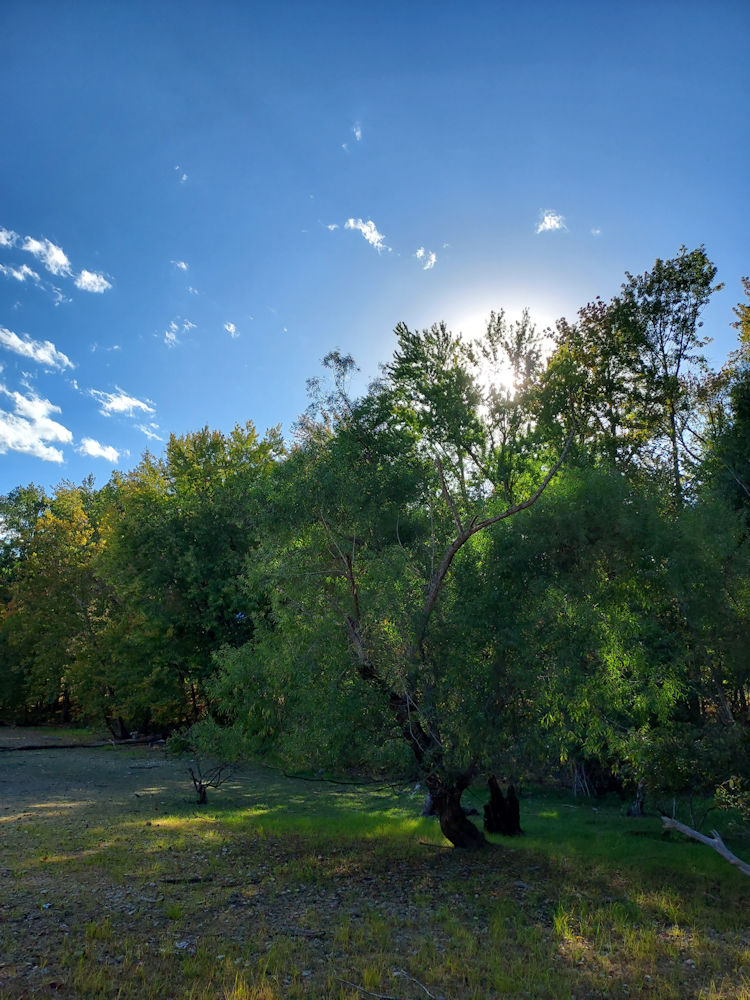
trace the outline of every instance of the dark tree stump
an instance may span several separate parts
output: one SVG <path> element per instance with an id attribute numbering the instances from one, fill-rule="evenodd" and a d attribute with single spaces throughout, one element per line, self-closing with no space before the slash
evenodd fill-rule
<path id="1" fill-rule="evenodd" d="M 523 832 L 520 826 L 520 803 L 515 793 L 514 786 L 510 785 L 505 798 L 495 775 L 488 778 L 488 785 L 490 793 L 490 802 L 484 806 L 484 825 L 487 832 L 500 834 L 506 836 L 515 836 Z"/>

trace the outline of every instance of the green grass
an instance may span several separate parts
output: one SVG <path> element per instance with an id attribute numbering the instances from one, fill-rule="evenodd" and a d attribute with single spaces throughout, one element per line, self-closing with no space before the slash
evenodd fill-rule
<path id="1" fill-rule="evenodd" d="M 0 889 L 4 903 L 0 932 L 0 997 L 34 996 L 270 1000 L 308 997 L 353 1000 L 374 992 L 409 1000 L 430 994 L 448 999 L 634 997 L 717 1000 L 750 997 L 750 882 L 705 847 L 673 837 L 663 839 L 657 818 L 624 820 L 619 804 L 598 805 L 559 794 L 535 795 L 522 801 L 523 838 L 497 842 L 497 848 L 474 856 L 447 849 L 435 821 L 418 817 L 420 800 L 381 788 L 325 785 L 284 778 L 264 768 L 249 769 L 198 808 L 179 765 L 149 751 L 124 754 L 107 748 L 74 752 L 88 757 L 9 755 L 14 785 L 44 768 L 54 772 L 53 795 L 30 797 L 0 812 Z M 95 796 L 82 779 L 107 773 Z M 62 773 L 75 765 L 83 775 Z"/>

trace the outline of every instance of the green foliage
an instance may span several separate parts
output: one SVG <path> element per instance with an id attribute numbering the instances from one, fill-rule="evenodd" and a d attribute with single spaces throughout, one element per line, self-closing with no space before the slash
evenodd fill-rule
<path id="1" fill-rule="evenodd" d="M 212 654 L 220 645 L 241 643 L 248 637 L 255 604 L 241 592 L 239 581 L 247 556 L 257 541 L 263 485 L 283 449 L 277 430 L 260 439 L 250 423 L 226 436 L 208 429 L 169 441 L 163 460 L 147 455 L 133 472 L 96 491 L 89 481 L 78 488 L 63 483 L 50 500 L 33 487 L 15 491 L 2 501 L 3 534 L 2 577 L 4 604 L 0 644 L 7 663 L 0 686 L 0 705 L 12 718 L 59 713 L 91 720 L 122 719 L 126 728 L 169 727 L 190 717 L 198 718 L 205 708 L 204 680 L 213 672 Z"/>
<path id="2" fill-rule="evenodd" d="M 349 395 L 355 361 L 336 351 L 324 358 L 324 377 L 309 380 L 311 403 L 286 450 L 277 429 L 260 438 L 251 423 L 224 434 L 207 429 L 170 439 L 162 456 L 145 455 L 136 468 L 99 489 L 63 484 L 49 497 L 32 485 L 0 499 L 0 709 L 3 719 L 108 718 L 115 727 L 174 730 L 184 751 L 223 760 L 253 751 L 296 765 L 425 777 L 455 790 L 475 768 L 516 776 L 554 772 L 585 760 L 632 783 L 645 779 L 652 792 L 738 796 L 750 729 L 746 651 L 750 646 L 750 389 L 746 305 L 736 307 L 741 344 L 720 372 L 707 371 L 701 312 L 718 285 L 705 249 L 682 249 L 641 276 L 628 275 L 618 297 L 586 305 L 572 323 L 560 320 L 548 355 L 527 313 L 513 324 L 493 313 L 482 336 L 470 342 L 439 324 L 419 332 L 399 323 L 394 355 L 361 399 Z"/>

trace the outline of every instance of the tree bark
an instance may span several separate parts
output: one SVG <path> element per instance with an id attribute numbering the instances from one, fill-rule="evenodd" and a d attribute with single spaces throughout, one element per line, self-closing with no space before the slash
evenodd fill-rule
<path id="1" fill-rule="evenodd" d="M 455 847 L 472 851 L 479 850 L 489 845 L 484 835 L 466 816 L 461 805 L 461 799 L 463 792 L 470 784 L 473 769 L 471 767 L 453 782 L 447 781 L 435 775 L 428 777 L 426 783 L 432 799 L 433 809 L 438 818 L 442 834 Z"/>

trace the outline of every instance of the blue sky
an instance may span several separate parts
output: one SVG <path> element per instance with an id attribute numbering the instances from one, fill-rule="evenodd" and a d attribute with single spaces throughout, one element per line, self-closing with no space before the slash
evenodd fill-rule
<path id="1" fill-rule="evenodd" d="M 750 4 L 745 0 L 628 2 L 552 2 L 262 3 L 218 0 L 27 2 L 0 4 L 0 494 L 32 481 L 45 486 L 94 474 L 102 485 L 114 469 L 131 469 L 147 447 L 158 455 L 168 437 L 208 426 L 226 431 L 250 418 L 261 430 L 281 422 L 286 433 L 305 404 L 305 383 L 333 347 L 355 355 L 366 381 L 391 354 L 397 321 L 419 328 L 440 320 L 471 335 L 494 308 L 516 315 L 526 305 L 541 328 L 596 297 L 616 294 L 627 270 L 639 274 L 661 258 L 704 242 L 726 285 L 705 315 L 713 361 L 720 363 L 734 344 L 732 306 L 742 298 L 740 277 L 750 272 L 748 134 Z"/>

